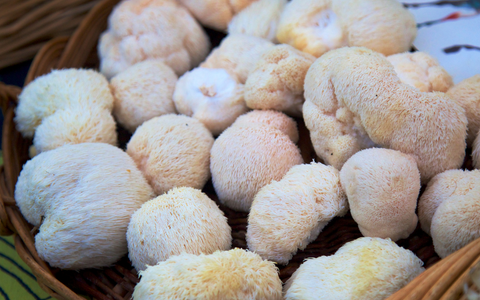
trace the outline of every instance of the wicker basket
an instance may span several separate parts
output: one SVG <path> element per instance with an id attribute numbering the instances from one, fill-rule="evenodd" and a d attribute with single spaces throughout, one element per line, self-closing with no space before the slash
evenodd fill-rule
<path id="1" fill-rule="evenodd" d="M 53 38 L 66 35 L 71 35 L 83 19 L 99 0 L 28 0 L 24 1 L 12 0 L 3 0 L 0 4 L 0 68 L 7 67 L 30 59 L 34 57 L 38 50 Z"/>
<path id="2" fill-rule="evenodd" d="M 114 266 L 99 270 L 65 271 L 53 268 L 40 259 L 35 249 L 34 242 L 35 229 L 25 221 L 15 204 L 14 195 L 15 183 L 23 165 L 28 159 L 28 150 L 32 140 L 25 140 L 15 128 L 13 120 L 17 97 L 21 89 L 0 84 L 0 101 L 4 115 L 3 137 L 2 144 L 5 165 L 0 170 L 0 235 L 15 234 L 15 246 L 20 256 L 32 270 L 42 288 L 55 298 L 76 300 L 84 299 L 76 293 L 90 295 L 96 299 L 130 299 L 138 277 L 126 256 Z M 412 251 L 424 261 L 427 270 L 408 285 L 393 295 L 388 299 L 461 299 L 464 287 L 470 270 L 480 259 L 480 238 L 441 261 L 434 251 L 431 238 L 418 227 L 408 239 L 398 241 L 399 245 Z M 105 30 L 108 16 L 118 0 L 104 0 L 94 7 L 71 38 L 56 38 L 44 46 L 36 56 L 26 79 L 26 83 L 41 75 L 50 72 L 51 68 L 98 67 L 98 59 L 96 55 L 96 46 L 100 33 Z M 362 236 L 357 225 L 350 216 L 335 218 L 306 249 L 297 253 L 287 266 L 279 266 L 281 279 L 285 282 L 306 258 L 332 254 L 345 243 Z M 220 208 L 224 211 L 232 228 L 233 247 L 246 248 L 245 236 L 248 214 L 235 212 L 219 204 Z M 316 157 L 307 131 L 301 119 L 298 120 L 300 135 L 299 146 L 305 161 L 310 161 Z M 213 45 L 217 45 L 224 35 L 208 31 Z M 129 138 L 129 134 L 120 128 L 119 136 L 120 144 L 125 145 Z M 203 190 L 218 203 L 211 182 Z"/>

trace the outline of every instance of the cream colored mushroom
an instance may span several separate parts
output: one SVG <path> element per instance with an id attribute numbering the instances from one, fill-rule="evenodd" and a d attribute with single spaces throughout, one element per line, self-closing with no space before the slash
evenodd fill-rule
<path id="1" fill-rule="evenodd" d="M 274 46 L 274 44 L 264 39 L 258 37 L 241 34 L 230 34 L 223 39 L 219 47 L 215 48 L 209 55 L 205 61 L 199 66 L 203 68 L 220 69 L 224 69 L 232 75 L 237 77 L 238 81 L 243 84 L 245 83 L 250 73 L 254 68 L 256 63 L 260 59 L 264 52 Z"/>
<path id="2" fill-rule="evenodd" d="M 306 260 L 287 282 L 284 288 L 285 300 L 336 299 L 359 299 L 380 300 L 385 299 L 406 285 L 424 271 L 423 262 L 412 252 L 398 246 L 390 240 L 386 239 L 365 237 L 357 239 L 344 245 L 332 256 L 324 256 Z"/>
<path id="3" fill-rule="evenodd" d="M 388 56 L 387 59 L 394 67 L 396 73 L 401 81 L 423 92 L 434 92 L 432 91 L 447 92 L 453 85 L 453 79 L 443 67 L 441 67 L 436 59 L 424 52 L 407 52 Z"/>
<path id="4" fill-rule="evenodd" d="M 111 80 L 110 86 L 115 99 L 114 104 L 113 114 L 120 124 L 131 132 L 134 132 L 136 128 L 145 122 L 155 117 L 167 114 L 176 113 L 173 97 L 176 83 L 178 78 L 171 68 L 164 64 L 161 60 L 153 59 L 138 63 L 126 69 L 115 76 Z"/>
<path id="5" fill-rule="evenodd" d="M 183 253 L 196 254 L 210 254 L 218 250 L 228 250 L 231 246 L 231 229 L 227 223 L 227 219 L 215 203 L 206 195 L 199 190 L 191 188 L 182 187 L 172 189 L 167 193 L 147 202 L 133 214 L 128 226 L 127 235 L 129 257 L 137 271 L 145 270 L 148 266 L 152 266 L 173 256 Z"/>
<path id="6" fill-rule="evenodd" d="M 187 10 L 175 1 L 167 0 L 132 0 L 128 1 L 121 1 L 114 9 L 109 17 L 108 29 L 100 36 L 98 48 L 100 60 L 100 70 L 107 78 L 111 78 L 128 67 L 143 60 L 155 58 L 162 60 L 179 75 L 196 66 L 207 56 L 209 49 L 209 41 L 207 35 Z"/>
<path id="7" fill-rule="evenodd" d="M 254 109 L 271 109 L 281 111 L 294 116 L 301 116 L 304 99 L 303 95 L 304 89 L 304 80 L 308 70 L 315 58 L 288 45 L 277 45 L 266 51 L 257 63 L 254 70 L 249 75 L 245 85 L 245 100 L 248 107 Z"/>
<path id="8" fill-rule="evenodd" d="M 287 3 L 287 0 L 259 0 L 254 2 L 233 17 L 228 26 L 228 33 L 231 34 L 235 33 L 244 34 L 260 37 L 268 40 L 272 42 L 276 42 L 276 33 L 279 20 L 284 7 Z"/>
<path id="9" fill-rule="evenodd" d="M 466 146 L 465 141 L 467 120 L 464 109 L 443 93 L 424 93 L 400 81 L 392 66 L 384 56 L 365 48 L 352 47 L 333 50 L 316 60 L 307 73 L 305 80 L 305 101 L 303 111 L 306 126 L 309 130 L 313 145 L 317 154 L 328 163 L 339 169 L 354 154 L 363 149 L 378 145 L 414 155 L 423 183 L 427 183 L 433 176 L 446 170 L 459 168 L 464 160 Z"/>
<path id="10" fill-rule="evenodd" d="M 113 106 L 113 97 L 108 86 L 108 82 L 104 76 L 92 70 L 74 69 L 66 69 L 62 70 L 54 70 L 50 73 L 39 77 L 28 84 L 19 96 L 19 103 L 16 109 L 15 120 L 17 127 L 24 137 L 34 137 L 34 148 L 32 152 L 38 153 L 56 148 L 66 144 L 73 144 L 91 142 L 109 143 L 116 146 L 117 140 L 117 134 L 115 128 L 115 123 L 111 114 Z"/>
<path id="11" fill-rule="evenodd" d="M 248 111 L 247 107 L 244 100 L 244 85 L 237 82 L 236 78 L 232 77 L 225 69 L 219 69 L 198 68 L 186 73 L 178 80 L 173 97 L 176 108 L 178 112 L 197 119 L 205 125 L 214 135 L 218 135 L 229 126 L 242 114 Z"/>
<path id="12" fill-rule="evenodd" d="M 266 125 L 267 123 L 258 122 L 258 124 L 242 125 L 237 126 L 236 122 L 217 138 L 211 150 L 210 165 L 212 176 L 213 185 L 221 203 L 232 209 L 245 212 L 249 211 L 251 204 L 256 193 L 264 186 L 268 184 L 273 180 L 279 180 L 286 174 L 289 169 L 295 165 L 304 163 L 299 150 L 288 135 L 273 126 Z"/>
<path id="13" fill-rule="evenodd" d="M 316 239 L 318 235 L 334 216 L 343 216 L 348 210 L 348 205 L 345 194 L 340 184 L 339 172 L 335 168 L 312 162 L 311 164 L 298 165 L 291 168 L 280 181 L 274 181 L 264 187 L 256 194 L 249 213 L 246 239 L 250 250 L 258 254 L 263 258 L 286 265 L 298 249 L 303 250 L 308 244 Z"/>
<path id="14" fill-rule="evenodd" d="M 347 46 L 362 46 L 387 55 L 404 52 L 409 50 L 416 36 L 416 25 L 413 15 L 396 0 L 293 0 L 287 4 L 281 16 L 277 32 L 277 38 L 280 43 L 289 44 L 298 49 L 318 57 L 331 50 Z"/>
<path id="15" fill-rule="evenodd" d="M 278 275 L 278 271 L 274 263 L 262 259 L 257 254 L 240 249 L 234 249 L 229 251 L 218 251 L 210 255 L 195 255 L 186 253 L 172 257 L 167 260 L 140 272 L 141 279 L 135 288 L 133 295 L 134 300 L 147 299 L 157 300 L 164 299 L 221 299 L 244 300 L 282 300 L 282 284 Z"/>
<path id="16" fill-rule="evenodd" d="M 210 150 L 214 141 L 213 136 L 204 125 L 197 120 L 183 115 L 165 115 L 160 117 L 156 117 L 144 123 L 137 129 L 127 145 L 127 152 L 133 159 L 157 194 L 162 194 L 175 187 L 191 187 L 201 189 L 210 177 L 209 165 L 210 161 Z"/>
<path id="17" fill-rule="evenodd" d="M 127 253 L 127 241 L 125 236 L 131 215 L 145 202 L 154 196 L 153 191 L 131 158 L 119 148 L 104 143 L 85 143 L 74 145 L 67 145 L 40 154 L 25 164 L 15 187 L 15 200 L 23 215 L 30 224 L 39 227 L 39 231 L 35 238 L 35 247 L 41 259 L 48 262 L 50 266 L 65 269 L 99 268 L 112 265 Z"/>
<path id="18" fill-rule="evenodd" d="M 394 150 L 375 148 L 360 151 L 352 156 L 344 165 L 340 173 L 341 184 L 345 191 L 353 219 L 358 223 L 360 231 L 364 236 L 371 237 L 389 238 L 395 241 L 407 237 L 415 230 L 418 220 L 415 213 L 420 187 L 420 175 L 415 161 L 413 157 Z"/>
<path id="19" fill-rule="evenodd" d="M 451 98 L 457 101 L 457 103 L 465 109 L 466 114 L 468 122 L 467 131 L 467 145 L 472 147 L 474 141 L 477 136 L 480 129 L 480 75 L 476 75 L 466 79 L 451 88 L 447 93 Z"/>
<path id="20" fill-rule="evenodd" d="M 471 193 L 474 187 L 480 183 L 480 170 L 469 171 L 459 170 L 449 170 L 435 176 L 428 184 L 425 190 L 419 199 L 418 208 L 419 220 L 423 231 L 431 235 L 431 225 L 433 217 L 439 206 L 448 199 L 453 196 L 463 196 Z"/>

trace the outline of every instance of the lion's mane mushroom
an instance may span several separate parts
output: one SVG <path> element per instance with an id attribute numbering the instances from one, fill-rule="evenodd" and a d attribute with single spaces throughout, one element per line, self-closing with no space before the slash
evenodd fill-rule
<path id="1" fill-rule="evenodd" d="M 113 113 L 118 122 L 127 129 L 132 132 L 143 123 L 155 117 L 176 112 L 173 97 L 177 77 L 171 68 L 166 65 L 160 60 L 154 59 L 140 62 L 130 67 L 116 75 L 111 80 L 110 86 L 115 99 Z"/>
<path id="2" fill-rule="evenodd" d="M 225 31 L 233 17 L 251 4 L 259 0 L 199 0 L 179 0 L 181 4 L 188 8 L 189 10 L 202 25 L 221 31 Z"/>
<path id="3" fill-rule="evenodd" d="M 303 160 L 299 150 L 286 133 L 277 127 L 268 124 L 268 120 L 279 118 L 279 122 L 271 122 L 275 124 L 292 124 L 293 128 L 290 128 L 289 132 L 296 130 L 294 121 L 283 121 L 289 119 L 286 115 L 277 112 L 267 111 L 261 111 L 254 114 L 250 113 L 240 117 L 216 139 L 211 151 L 210 163 L 213 185 L 220 201 L 225 205 L 235 210 L 248 212 L 255 195 L 263 186 L 268 184 L 273 180 L 279 180 L 295 165 L 302 164 Z M 262 118 L 262 114 L 266 116 L 267 122 L 253 121 Z"/>
<path id="4" fill-rule="evenodd" d="M 15 121 L 17 128 L 24 137 L 34 137 L 34 144 L 37 153 L 53 149 L 62 145 L 89 142 L 101 142 L 115 145 L 117 141 L 117 134 L 115 128 L 115 123 L 111 114 L 114 100 L 105 77 L 99 73 L 92 70 L 74 69 L 66 69 L 64 70 L 54 70 L 50 73 L 39 77 L 27 85 L 19 96 L 19 103 L 16 109 Z"/>
<path id="5" fill-rule="evenodd" d="M 235 33 L 245 34 L 263 38 L 276 43 L 276 36 L 277 28 L 280 16 L 288 0 L 259 0 L 254 2 L 235 16 L 233 17 L 228 26 L 228 31 L 230 34 Z"/>
<path id="6" fill-rule="evenodd" d="M 40 257 L 52 266 L 67 269 L 97 268 L 111 265 L 127 253 L 127 242 L 125 236 L 131 215 L 145 202 L 154 196 L 153 191 L 131 158 L 119 148 L 104 143 L 85 143 L 76 145 L 68 145 L 40 154 L 25 164 L 16 184 L 15 195 L 16 202 L 26 220 L 33 225 L 39 227 L 39 232 L 35 237 L 35 247 Z"/>
<path id="7" fill-rule="evenodd" d="M 243 84 L 245 83 L 250 73 L 254 68 L 256 63 L 260 59 L 264 52 L 274 46 L 274 44 L 264 39 L 258 37 L 241 34 L 230 34 L 223 39 L 219 47 L 215 48 L 209 55 L 205 61 L 199 66 L 203 68 L 220 69 L 226 69 L 232 76 L 236 76 L 239 82 Z"/>
<path id="8" fill-rule="evenodd" d="M 137 129 L 127 145 L 127 152 L 134 160 L 157 194 L 162 194 L 175 187 L 186 186 L 201 189 L 210 177 L 209 165 L 210 161 L 210 150 L 214 141 L 213 136 L 204 125 L 197 120 L 183 115 L 166 115 L 156 117 L 144 123 Z"/>
<path id="9" fill-rule="evenodd" d="M 480 236 L 480 188 L 480 170 L 469 171 L 457 170 L 449 170 L 434 177 L 429 183 L 425 191 L 422 195 L 419 201 L 419 218 L 423 230 L 432 236 L 435 250 L 442 258 L 447 256 Z"/>
<path id="10" fill-rule="evenodd" d="M 352 216 L 357 223 L 362 234 L 369 237 L 389 238 L 395 241 L 407 237 L 415 230 L 418 220 L 415 211 L 420 188 L 420 175 L 415 161 L 413 157 L 394 150 L 375 148 L 360 151 L 352 156 L 344 165 L 340 172 L 341 184 L 346 193 Z"/>
<path id="11" fill-rule="evenodd" d="M 432 91 L 446 92 L 453 86 L 453 82 L 452 78 L 444 68 L 440 66 L 436 59 L 424 52 L 407 52 L 388 56 L 387 59 L 393 66 L 400 80 L 405 83 L 418 89 L 423 92 L 434 92 Z"/>
<path id="12" fill-rule="evenodd" d="M 129 257 L 137 271 L 145 270 L 148 265 L 152 266 L 173 256 L 183 253 L 196 254 L 210 254 L 218 250 L 228 250 L 231 246 L 231 230 L 223 213 L 218 207 L 213 200 L 199 190 L 192 188 L 175 188 L 164 194 L 143 204 L 141 208 L 134 213 L 128 226 L 127 235 Z"/>
<path id="13" fill-rule="evenodd" d="M 272 109 L 281 111 L 294 116 L 301 116 L 304 99 L 303 95 L 304 89 L 304 80 L 308 70 L 315 58 L 288 45 L 277 45 L 266 51 L 257 63 L 255 68 L 249 75 L 245 85 L 245 100 L 248 107 L 254 109 Z"/>
<path id="14" fill-rule="evenodd" d="M 214 135 L 218 135 L 235 121 L 237 117 L 248 111 L 247 107 L 244 100 L 244 85 L 237 82 L 236 78 L 231 76 L 225 69 L 198 68 L 186 73 L 178 80 L 173 97 L 175 105 L 179 113 L 187 115 L 197 119 L 205 125 Z"/>
<path id="15" fill-rule="evenodd" d="M 218 251 L 209 255 L 195 255 L 186 253 L 172 257 L 167 260 L 140 272 L 141 279 L 135 288 L 132 298 L 136 300 L 147 299 L 157 300 L 164 299 L 225 299 L 248 300 L 282 300 L 282 284 L 274 263 L 262 259 L 257 254 L 240 249 L 234 249 L 229 251 Z"/>
<path id="16" fill-rule="evenodd" d="M 311 242 L 316 239 L 318 235 L 333 217 L 344 215 L 348 209 L 346 198 L 340 183 L 339 173 L 335 168 L 318 163 L 312 163 L 307 165 L 300 165 L 292 167 L 280 181 L 275 181 L 265 186 L 256 194 L 250 210 L 246 238 L 249 249 L 258 254 L 263 258 L 283 264 L 287 263 L 298 250 L 302 250 Z"/>
<path id="17" fill-rule="evenodd" d="M 100 37 L 98 48 L 100 59 L 100 70 L 107 78 L 111 78 L 128 67 L 143 60 L 154 58 L 161 59 L 179 75 L 196 66 L 207 56 L 210 47 L 208 38 L 204 31 L 187 10 L 175 1 L 167 0 L 131 0 L 120 2 L 114 9 L 109 18 L 108 29 Z"/>
<path id="18" fill-rule="evenodd" d="M 422 261 L 412 252 L 397 245 L 389 239 L 363 237 L 343 245 L 333 256 L 324 256 L 306 260 L 287 282 L 284 288 L 285 300 L 336 299 L 358 299 L 381 300 L 386 298 L 406 285 L 424 270 Z"/>
<path id="19" fill-rule="evenodd" d="M 452 87 L 447 93 L 451 98 L 457 101 L 457 103 L 465 109 L 466 114 L 468 122 L 467 137 L 467 145 L 472 146 L 477 135 L 480 129 L 480 75 L 476 75 L 466 79 Z"/>
<path id="20" fill-rule="evenodd" d="M 277 38 L 279 42 L 289 44 L 298 49 L 318 57 L 331 50 L 345 46 L 362 46 L 387 55 L 408 51 L 416 36 L 416 25 L 413 15 L 396 0 L 293 0 L 287 4 L 281 16 L 277 32 Z"/>
<path id="21" fill-rule="evenodd" d="M 303 113 L 316 153 L 328 163 L 340 170 L 348 158 L 362 149 L 378 145 L 413 155 L 421 175 L 424 184 L 435 175 L 449 169 L 459 168 L 463 162 L 465 154 L 465 141 L 467 120 L 464 109 L 445 94 L 436 92 L 430 93 L 421 92 L 400 81 L 392 66 L 384 56 L 366 48 L 353 47 L 333 50 L 316 60 L 307 73 L 305 80 L 305 102 L 303 108 Z"/>

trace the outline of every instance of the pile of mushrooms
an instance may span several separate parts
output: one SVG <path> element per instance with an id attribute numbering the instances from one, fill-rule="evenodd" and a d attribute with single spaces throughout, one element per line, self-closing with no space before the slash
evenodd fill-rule
<path id="1" fill-rule="evenodd" d="M 111 266 L 126 254 L 141 277 L 132 299 L 384 299 L 403 287 L 423 271 L 423 262 L 412 252 L 394 243 L 411 235 L 418 226 L 431 236 L 438 256 L 445 257 L 480 237 L 480 170 L 462 170 L 468 147 L 475 167 L 480 169 L 480 74 L 454 85 L 452 78 L 434 58 L 423 52 L 409 53 L 417 32 L 413 15 L 395 0 L 239 0 L 131 0 L 119 2 L 110 15 L 108 27 L 99 40 L 100 71 L 77 69 L 55 70 L 30 82 L 21 92 L 15 118 L 18 131 L 26 138 L 33 138 L 32 159 L 24 165 L 15 189 L 15 200 L 26 221 L 40 229 L 34 239 L 38 255 L 53 267 L 76 270 Z M 312 257 L 304 261 L 283 287 L 276 264 L 287 265 L 294 255 L 315 241 L 330 221 L 350 213 L 364 237 L 345 244 L 332 256 Z M 229 227 L 228 212 L 249 213 L 245 236 L 247 249 L 232 249 L 232 237 L 240 236 Z M 219 46 L 210 51 L 210 40 L 201 25 L 227 33 Z M 132 134 L 127 144 L 118 146 L 117 130 L 122 127 Z M 317 157 L 312 161 L 303 151 L 309 137 Z M 303 121 L 309 133 L 298 132 Z M 202 192 L 213 188 L 215 195 Z"/>

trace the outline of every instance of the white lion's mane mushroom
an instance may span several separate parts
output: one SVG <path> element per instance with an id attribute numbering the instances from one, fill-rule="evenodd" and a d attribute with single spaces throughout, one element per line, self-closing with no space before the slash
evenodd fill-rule
<path id="1" fill-rule="evenodd" d="M 263 260 L 257 254 L 240 249 L 235 249 L 228 251 L 218 251 L 210 255 L 195 255 L 186 253 L 172 257 L 167 260 L 140 272 L 141 279 L 134 289 L 133 300 L 149 299 L 153 300 L 174 299 L 226 299 L 249 300 L 282 300 L 282 283 L 278 275 L 278 270 L 273 262 Z"/>
<path id="2" fill-rule="evenodd" d="M 304 89 L 304 80 L 308 70 L 315 58 L 288 45 L 277 45 L 266 51 L 257 63 L 255 68 L 249 75 L 245 85 L 245 100 L 248 107 L 254 109 L 272 109 L 284 112 L 293 116 L 301 116 L 304 99 L 303 95 Z"/>
<path id="3" fill-rule="evenodd" d="M 171 68 L 164 64 L 161 60 L 155 59 L 150 59 L 136 64 L 119 73 L 111 79 L 110 86 L 115 99 L 113 113 L 118 122 L 128 130 L 132 132 L 143 123 L 155 117 L 167 114 L 176 113 L 173 97 L 176 83 L 178 78 Z"/>
<path id="4" fill-rule="evenodd" d="M 201 189 L 210 177 L 210 150 L 214 142 L 213 136 L 207 128 L 197 120 L 186 116 L 170 114 L 154 118 L 144 123 L 137 129 L 127 145 L 127 152 L 133 159 L 157 194 L 162 194 L 175 187 L 191 187 Z"/>
<path id="5" fill-rule="evenodd" d="M 275 181 L 265 186 L 256 194 L 249 213 L 246 239 L 250 250 L 258 254 L 263 258 L 286 265 L 298 249 L 303 250 L 308 244 L 316 239 L 318 235 L 334 216 L 343 216 L 348 210 L 348 205 L 340 181 L 339 173 L 335 168 L 318 163 L 312 163 L 307 165 L 299 165 L 292 167 L 280 181 Z"/>
<path id="6" fill-rule="evenodd" d="M 480 130 L 480 74 L 466 79 L 452 87 L 447 93 L 451 98 L 457 101 L 457 103 L 465 109 L 466 114 L 468 122 L 467 137 L 467 145 L 472 146 Z"/>
<path id="7" fill-rule="evenodd" d="M 436 59 L 424 52 L 407 52 L 388 56 L 387 59 L 393 66 L 400 80 L 405 83 L 418 89 L 423 92 L 434 92 L 432 91 L 447 92 L 453 85 L 453 79 L 443 67 L 441 67 Z"/>
<path id="8" fill-rule="evenodd" d="M 459 196 L 469 194 L 475 185 L 480 185 L 480 170 L 469 171 L 457 170 L 449 170 L 435 176 L 431 179 L 419 200 L 418 207 L 418 215 L 422 230 L 431 235 L 431 225 L 432 219 L 436 211 L 441 204 L 452 196 Z"/>
<path id="9" fill-rule="evenodd" d="M 251 4 L 258 0 L 192 0 L 179 0 L 181 4 L 188 8 L 189 10 L 202 25 L 221 31 L 225 31 L 229 23 L 233 17 Z"/>
<path id="10" fill-rule="evenodd" d="M 230 34 L 235 33 L 245 34 L 260 37 L 268 40 L 272 42 L 276 42 L 276 35 L 278 23 L 282 12 L 288 0 L 259 0 L 254 2 L 235 16 L 233 17 L 228 26 L 228 31 Z"/>
<path id="11" fill-rule="evenodd" d="M 67 269 L 97 268 L 111 265 L 127 253 L 127 241 L 125 236 L 131 215 L 145 202 L 154 196 L 153 191 L 131 158 L 119 148 L 104 143 L 85 143 L 76 145 L 68 145 L 40 154 L 25 164 L 16 184 L 15 195 L 16 202 L 26 220 L 34 226 L 39 226 L 39 232 L 35 237 L 35 247 L 40 257 L 52 266 Z"/>
<path id="12" fill-rule="evenodd" d="M 375 144 L 413 155 L 421 175 L 422 183 L 426 183 L 430 178 L 446 170 L 459 168 L 463 162 L 465 154 L 465 141 L 467 120 L 464 109 L 443 93 L 436 92 L 430 93 L 422 92 L 400 81 L 392 66 L 384 56 L 366 48 L 351 47 L 332 50 L 315 61 L 310 68 L 305 79 L 305 101 L 303 111 L 306 126 L 309 130 L 313 145 L 317 154 L 329 164 L 340 169 L 348 158 L 362 149 L 371 147 Z"/>
<path id="13" fill-rule="evenodd" d="M 129 1 L 121 1 L 114 9 L 109 18 L 108 29 L 100 37 L 98 48 L 100 60 L 100 70 L 108 78 L 112 77 L 134 64 L 144 60 L 154 58 L 161 59 L 179 75 L 196 66 L 207 57 L 210 45 L 207 35 L 187 10 L 175 1 L 167 0 L 131 0 Z"/>
<path id="14" fill-rule="evenodd" d="M 248 212 L 255 195 L 262 187 L 268 184 L 273 180 L 279 180 L 295 165 L 302 164 L 303 160 L 299 150 L 282 128 L 278 128 L 274 124 L 291 124 L 292 128 L 286 132 L 296 131 L 296 125 L 294 121 L 283 121 L 290 119 L 282 113 L 269 111 L 252 112 L 240 117 L 216 139 L 211 151 L 210 163 L 213 185 L 220 201 L 225 205 L 234 210 Z M 280 120 L 269 125 L 268 120 L 279 118 Z M 263 122 L 254 119 L 262 119 L 263 114 L 267 120 Z"/>
<path id="15" fill-rule="evenodd" d="M 415 230 L 418 220 L 415 210 L 420 189 L 420 175 L 415 161 L 413 157 L 394 150 L 375 148 L 360 151 L 352 156 L 344 165 L 340 172 L 341 184 L 346 193 L 352 216 L 357 223 L 362 234 L 369 237 L 389 238 L 395 241 L 407 237 Z"/>
<path id="16" fill-rule="evenodd" d="M 223 213 L 218 207 L 213 200 L 199 190 L 192 188 L 175 188 L 164 194 L 143 204 L 141 208 L 134 213 L 128 226 L 127 235 L 129 258 L 137 271 L 145 270 L 148 265 L 152 266 L 173 256 L 183 253 L 196 254 L 210 254 L 218 250 L 230 250 L 232 240 L 231 235 L 231 230 Z"/>
<path id="17" fill-rule="evenodd" d="M 39 77 L 27 85 L 19 96 L 19 103 L 16 109 L 15 120 L 17 128 L 24 137 L 34 137 L 34 145 L 37 153 L 53 149 L 66 144 L 92 142 L 101 142 L 116 145 L 117 141 L 117 134 L 115 128 L 115 123 L 111 114 L 114 100 L 109 88 L 108 82 L 104 76 L 92 70 L 76 69 L 66 69 L 62 70 L 54 70 L 50 73 Z"/>
<path id="18" fill-rule="evenodd" d="M 237 82 L 236 78 L 231 76 L 225 69 L 198 68 L 186 73 L 178 80 L 173 97 L 175 106 L 179 113 L 198 119 L 201 122 L 216 136 L 232 124 L 239 116 L 248 111 L 247 107 L 244 100 L 244 85 Z"/>
<path id="19" fill-rule="evenodd" d="M 264 39 L 258 37 L 241 34 L 230 34 L 224 38 L 219 46 L 212 51 L 204 62 L 199 66 L 203 68 L 220 69 L 226 69 L 232 76 L 236 76 L 239 82 L 243 84 L 245 83 L 250 73 L 254 68 L 257 62 L 267 50 L 274 46 L 274 44 Z"/>
<path id="20" fill-rule="evenodd" d="M 306 260 L 287 282 L 284 288 L 284 295 L 286 300 L 340 299 L 358 299 L 381 300 L 385 299 L 406 285 L 424 271 L 423 263 L 414 253 L 399 246 L 387 239 L 364 237 L 355 240 L 344 245 L 332 256 L 324 256 Z"/>
<path id="21" fill-rule="evenodd" d="M 331 50 L 347 46 L 362 46 L 386 55 L 409 51 L 417 32 L 415 20 L 411 12 L 404 8 L 401 3 L 395 0 L 293 0 L 287 4 L 281 16 L 277 32 L 277 38 L 280 43 L 289 44 L 298 49 L 318 57 Z"/>

